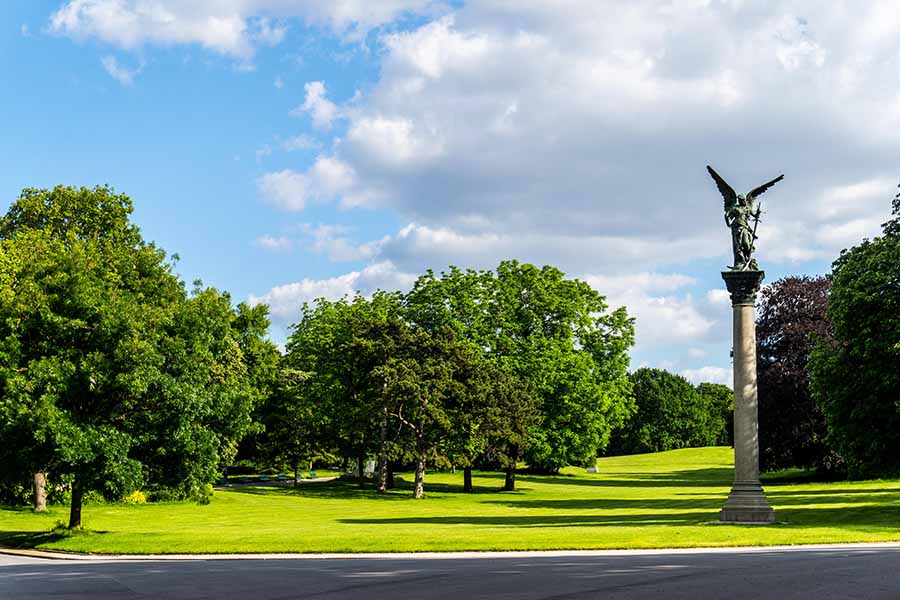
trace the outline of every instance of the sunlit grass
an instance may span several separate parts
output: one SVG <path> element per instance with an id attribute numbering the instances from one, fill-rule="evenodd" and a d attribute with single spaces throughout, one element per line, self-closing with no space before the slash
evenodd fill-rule
<path id="1" fill-rule="evenodd" d="M 386 497 L 344 481 L 301 485 L 297 490 L 253 487 L 216 492 L 210 505 L 171 503 L 139 505 L 89 505 L 84 510 L 86 534 L 71 536 L 51 531 L 56 522 L 67 519 L 67 507 L 55 506 L 44 516 L 17 509 L 0 509 L 0 545 L 104 553 L 336 552 L 634 548 L 791 544 L 900 540 L 900 480 L 826 483 L 763 482 L 780 523 L 770 526 L 722 526 L 715 522 L 733 479 L 730 448 L 705 448 L 646 455 L 600 459 L 598 475 L 572 468 L 555 477 L 520 475 L 516 492 L 498 492 L 503 482 L 501 474 L 475 473 L 475 494 L 462 494 L 462 473 L 429 473 L 426 480 L 427 499 L 417 501 L 410 498 L 408 480 Z"/>

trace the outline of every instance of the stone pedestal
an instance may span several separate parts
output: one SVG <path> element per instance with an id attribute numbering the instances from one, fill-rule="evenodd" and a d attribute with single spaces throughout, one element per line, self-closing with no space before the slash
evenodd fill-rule
<path id="1" fill-rule="evenodd" d="M 775 522 L 775 515 L 765 496 L 759 478 L 759 452 L 756 362 L 755 305 L 757 292 L 764 277 L 764 271 L 723 271 L 722 276 L 731 295 L 733 310 L 733 336 L 734 358 L 733 362 L 734 404 L 734 444 L 735 482 L 726 502 L 720 513 L 720 521 L 728 523 L 764 524 Z"/>

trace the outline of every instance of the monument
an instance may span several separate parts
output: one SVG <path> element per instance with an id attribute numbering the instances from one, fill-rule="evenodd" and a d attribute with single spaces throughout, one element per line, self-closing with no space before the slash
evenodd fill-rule
<path id="1" fill-rule="evenodd" d="M 734 452 L 735 480 L 727 500 L 720 513 L 720 521 L 724 523 L 764 524 L 775 522 L 775 514 L 764 494 L 759 477 L 759 457 L 755 313 L 756 297 L 765 274 L 752 257 L 755 248 L 757 226 L 762 212 L 756 199 L 768 189 L 783 179 L 782 175 L 740 196 L 708 165 L 707 170 L 715 181 L 724 199 L 725 222 L 731 230 L 734 262 L 722 275 L 730 295 L 733 309 Z"/>

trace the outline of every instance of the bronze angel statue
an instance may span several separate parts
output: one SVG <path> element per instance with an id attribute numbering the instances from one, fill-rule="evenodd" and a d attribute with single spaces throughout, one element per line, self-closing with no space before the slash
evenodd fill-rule
<path id="1" fill-rule="evenodd" d="M 707 170 L 715 181 L 720 192 L 724 199 L 724 213 L 726 225 L 731 229 L 734 258 L 734 265 L 728 268 L 739 271 L 758 270 L 757 262 L 751 257 L 755 249 L 756 231 L 761 214 L 761 209 L 755 199 L 784 178 L 784 174 L 755 188 L 746 194 L 737 194 L 712 167 L 707 166 Z"/>

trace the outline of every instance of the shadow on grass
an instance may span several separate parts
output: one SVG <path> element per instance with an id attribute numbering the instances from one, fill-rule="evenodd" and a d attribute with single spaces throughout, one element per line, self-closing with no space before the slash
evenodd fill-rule
<path id="1" fill-rule="evenodd" d="M 593 487 L 706 487 L 729 486 L 733 483 L 734 473 L 733 468 L 718 467 L 714 468 L 682 470 L 665 473 L 650 473 L 644 474 L 611 472 L 605 473 L 601 472 L 596 476 L 586 477 L 582 476 L 562 475 L 543 476 L 523 475 L 516 478 L 520 481 L 547 484 L 588 486 Z"/>
<path id="2" fill-rule="evenodd" d="M 293 486 L 243 486 L 226 489 L 231 492 L 261 496 L 281 495 L 329 499 L 354 499 L 359 498 L 393 500 L 407 499 L 412 494 L 413 482 L 400 477 L 395 477 L 395 487 L 384 494 L 378 494 L 374 481 L 361 486 L 353 480 L 334 480 L 326 482 Z M 462 484 L 429 483 L 426 478 L 425 488 L 426 494 L 451 494 L 470 495 L 464 493 Z M 494 494 L 500 492 L 500 487 L 476 485 L 471 495 Z"/>
<path id="3" fill-rule="evenodd" d="M 701 526 L 727 526 L 716 523 L 722 500 L 690 504 L 699 510 L 688 512 L 649 512 L 634 514 L 566 514 L 467 516 L 421 516 L 380 518 L 345 518 L 338 521 L 345 524 L 394 526 L 407 525 L 439 526 L 444 525 L 464 525 L 527 528 L 592 527 Z M 817 529 L 838 528 L 847 530 L 883 533 L 887 531 L 896 533 L 900 540 L 900 512 L 895 502 L 839 508 L 775 507 L 778 520 L 776 527 L 803 529 Z M 544 506 L 540 507 L 578 510 L 580 506 Z M 613 508 L 599 502 L 592 508 Z M 636 501 L 634 508 L 645 506 L 640 501 Z"/>
<path id="4" fill-rule="evenodd" d="M 703 500 L 699 499 L 683 500 L 667 498 L 636 498 L 632 499 L 612 498 L 566 499 L 556 499 L 493 501 L 486 501 L 482 504 L 501 505 L 512 508 L 527 509 L 572 510 L 619 510 L 658 509 L 679 509 L 718 510 L 724 502 L 725 496 L 712 494 Z"/>
<path id="5" fill-rule="evenodd" d="M 714 518 L 715 513 L 698 511 L 696 512 L 647 514 L 613 515 L 577 514 L 570 515 L 500 516 L 468 516 L 396 517 L 380 519 L 376 518 L 354 518 L 338 519 L 340 523 L 350 524 L 398 525 L 458 525 L 503 526 L 522 528 L 538 528 L 600 526 L 618 526 L 699 525 Z"/>
<path id="6" fill-rule="evenodd" d="M 19 549 L 28 549 L 35 548 L 42 545 L 52 543 L 76 536 L 84 536 L 101 535 L 107 533 L 106 531 L 100 531 L 82 530 L 70 531 L 59 528 L 55 528 L 50 531 L 0 531 L 0 547 Z"/>

